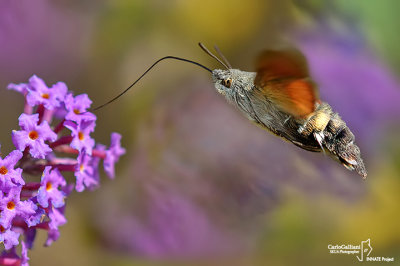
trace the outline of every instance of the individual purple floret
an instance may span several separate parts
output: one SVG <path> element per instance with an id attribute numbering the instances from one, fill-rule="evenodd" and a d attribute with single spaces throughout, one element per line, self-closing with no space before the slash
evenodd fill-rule
<path id="1" fill-rule="evenodd" d="M 27 102 L 30 106 L 43 105 L 46 109 L 51 110 L 55 109 L 55 108 L 60 106 L 61 101 L 63 101 L 67 92 L 67 87 L 64 82 L 59 82 L 55 84 L 50 88 L 48 88 L 43 80 L 34 75 L 29 80 L 28 92 L 27 96 Z"/>
<path id="2" fill-rule="evenodd" d="M 45 244 L 47 246 L 51 245 L 52 242 L 56 241 L 59 237 L 60 233 L 58 227 L 65 224 L 67 221 L 65 217 L 61 211 L 53 207 L 52 207 L 49 213 L 50 222 L 49 225 L 48 238 Z"/>
<path id="3" fill-rule="evenodd" d="M 8 191 L 7 195 L 0 199 L 0 203 L 1 217 L 0 224 L 5 228 L 9 228 L 14 217 L 19 216 L 25 219 L 29 218 L 29 217 L 34 214 L 37 207 L 33 202 L 29 200 L 21 201 L 20 199 L 21 191 L 22 187 L 13 187 Z"/>
<path id="4" fill-rule="evenodd" d="M 91 104 L 89 97 L 85 94 L 74 97 L 72 92 L 67 92 L 67 87 L 63 82 L 58 82 L 50 88 L 37 76 L 32 76 L 28 83 L 16 84 L 9 84 L 8 89 L 20 92 L 25 98 L 24 112 L 19 116 L 19 125 L 21 129 L 12 131 L 12 141 L 17 149 L 10 152 L 4 159 L 0 156 L 0 240 L 3 244 L 5 250 L 0 256 L 0 265 L 28 265 L 28 249 L 32 249 L 38 229 L 47 231 L 48 235 L 45 245 L 47 246 L 58 239 L 60 235 L 59 227 L 67 222 L 64 214 L 67 198 L 74 189 L 81 193 L 85 188 L 94 189 L 100 185 L 99 168 L 100 161 L 104 160 L 104 165 L 108 167 L 105 173 L 110 174 L 110 168 L 114 177 L 114 164 L 125 151 L 120 145 L 121 135 L 113 133 L 111 139 L 111 146 L 108 150 L 105 146 L 97 143 L 89 136 L 95 129 L 96 116 L 87 110 Z M 68 182 L 63 177 L 63 172 L 74 172 L 76 179 Z M 40 183 L 27 179 L 34 175 L 41 176 Z M 21 255 L 16 254 L 18 244 L 21 244 Z M 22 242 L 19 241 L 20 234 L 24 236 Z"/>
<path id="5" fill-rule="evenodd" d="M 22 154 L 19 150 L 14 150 L 8 155 L 3 159 L 0 156 L 0 184 L 1 188 L 6 189 L 8 189 L 16 185 L 24 185 L 25 183 L 22 177 L 22 169 L 20 168 L 14 169 L 17 162 L 22 158 Z"/>
<path id="6" fill-rule="evenodd" d="M 78 151 L 82 151 L 84 149 L 90 155 L 92 154 L 92 150 L 95 144 L 95 141 L 90 137 L 90 133 L 94 131 L 95 125 L 95 121 L 90 120 L 92 121 L 83 121 L 77 124 L 71 121 L 65 121 L 64 126 L 72 131 L 72 135 L 73 139 L 71 143 L 71 147 L 78 150 Z"/>
<path id="7" fill-rule="evenodd" d="M 20 151 L 24 151 L 29 146 L 29 153 L 35 158 L 44 159 L 46 155 L 52 151 L 50 147 L 44 141 L 56 141 L 57 136 L 51 129 L 47 122 L 45 120 L 38 126 L 39 118 L 38 114 L 31 115 L 21 114 L 19 118 L 19 124 L 22 130 L 20 131 L 12 131 L 12 139 L 14 144 Z"/>
<path id="8" fill-rule="evenodd" d="M 78 192 L 82 192 L 86 187 L 91 189 L 97 187 L 99 184 L 99 176 L 97 171 L 99 162 L 99 158 L 90 156 L 83 150 L 79 155 L 77 159 L 77 164 L 75 172 L 76 184 L 75 188 Z"/>
<path id="9" fill-rule="evenodd" d="M 47 166 L 42 174 L 41 185 L 38 191 L 37 200 L 40 205 L 46 209 L 49 205 L 49 200 L 55 208 L 63 207 L 64 203 L 64 193 L 57 188 L 60 186 L 65 186 L 66 182 L 63 177 L 60 173 L 58 169 L 51 170 L 52 166 Z"/>
<path id="10" fill-rule="evenodd" d="M 38 209 L 37 209 L 35 214 L 30 216 L 30 217 L 24 220 L 24 222 L 29 226 L 27 227 L 31 228 L 36 225 L 40 223 L 45 215 L 46 215 L 46 210 L 44 208 L 40 208 L 40 205 Z"/>
<path id="11" fill-rule="evenodd" d="M 0 227 L 0 242 L 3 242 L 6 250 L 8 250 L 12 248 L 14 246 L 18 245 L 19 242 L 18 239 L 20 235 L 20 233 L 14 232 L 14 231 L 10 229 L 5 229 L 1 224 Z"/>
<path id="12" fill-rule="evenodd" d="M 106 157 L 103 162 L 105 171 L 111 179 L 115 177 L 115 172 L 114 167 L 115 163 L 119 160 L 119 157 L 126 153 L 125 149 L 121 147 L 121 145 L 120 141 L 122 136 L 120 134 L 116 133 L 112 133 L 111 136 L 111 143 L 110 147 L 106 152 Z"/>
<path id="13" fill-rule="evenodd" d="M 68 113 L 65 117 L 66 120 L 75 121 L 73 122 L 79 123 L 83 120 L 90 121 L 96 120 L 96 116 L 92 113 L 86 111 L 91 105 L 92 101 L 89 98 L 87 94 L 76 95 L 74 98 L 72 94 L 68 94 L 65 101 L 65 107 Z"/>

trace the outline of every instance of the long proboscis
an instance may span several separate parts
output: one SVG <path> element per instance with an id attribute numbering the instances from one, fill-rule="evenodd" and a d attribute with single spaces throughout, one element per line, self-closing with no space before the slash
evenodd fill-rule
<path id="1" fill-rule="evenodd" d="M 88 111 L 95 111 L 100 109 L 110 104 L 122 96 L 126 93 L 136 84 L 155 66 L 160 62 L 167 59 L 172 59 L 186 62 L 191 63 L 200 67 L 212 73 L 212 70 L 201 64 L 197 62 L 183 58 L 172 56 L 166 56 L 164 57 L 159 59 L 148 68 L 141 76 L 128 87 L 123 91 L 119 94 L 107 102 L 101 105 L 90 110 Z"/>

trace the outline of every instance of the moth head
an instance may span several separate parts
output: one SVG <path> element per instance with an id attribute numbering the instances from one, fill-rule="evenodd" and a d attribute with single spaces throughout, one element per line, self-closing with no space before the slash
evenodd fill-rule
<path id="1" fill-rule="evenodd" d="M 216 89 L 219 93 L 224 95 L 231 92 L 233 88 L 234 82 L 231 71 L 227 70 L 215 69 L 212 73 L 212 78 Z"/>
<path id="2" fill-rule="evenodd" d="M 252 89 L 254 82 L 255 72 L 249 72 L 243 71 L 236 69 L 232 69 L 226 70 L 216 69 L 212 71 L 212 77 L 215 87 L 219 93 L 228 96 L 233 96 L 237 93 L 242 95 L 243 91 L 248 91 Z"/>

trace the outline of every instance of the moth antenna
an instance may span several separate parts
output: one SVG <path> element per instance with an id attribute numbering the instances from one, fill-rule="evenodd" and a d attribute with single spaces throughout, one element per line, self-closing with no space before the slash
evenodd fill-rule
<path id="1" fill-rule="evenodd" d="M 202 50 L 206 53 L 212 57 L 216 60 L 227 69 L 229 70 L 230 68 L 222 61 L 215 55 L 210 52 L 200 41 L 199 44 L 199 45 Z"/>
<path id="2" fill-rule="evenodd" d="M 95 108 L 91 109 L 88 110 L 91 111 L 96 111 L 110 104 L 122 96 L 126 93 L 138 82 L 155 66 L 160 62 L 167 59 L 172 59 L 176 60 L 190 63 L 198 66 L 212 73 L 212 70 L 201 64 L 197 62 L 190 60 L 178 57 L 172 56 L 166 56 L 164 57 L 159 59 L 148 68 L 141 76 L 128 87 L 123 91 L 119 94 L 107 102 Z"/>
<path id="3" fill-rule="evenodd" d="M 227 59 L 223 54 L 217 45 L 214 45 L 214 48 L 217 53 L 222 59 L 231 70 L 232 68 L 232 67 L 228 60 Z"/>

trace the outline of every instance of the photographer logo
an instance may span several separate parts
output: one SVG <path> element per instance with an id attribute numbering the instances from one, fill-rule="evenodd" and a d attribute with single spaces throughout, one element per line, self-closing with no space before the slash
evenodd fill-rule
<path id="1" fill-rule="evenodd" d="M 376 257 L 370 256 L 371 253 L 373 249 L 371 245 L 371 240 L 369 239 L 365 241 L 363 241 L 358 245 L 347 244 L 337 245 L 328 244 L 328 249 L 331 254 L 348 254 L 346 255 L 352 254 L 356 255 L 356 257 L 360 262 L 365 261 L 392 262 L 394 262 L 394 257 Z"/>

